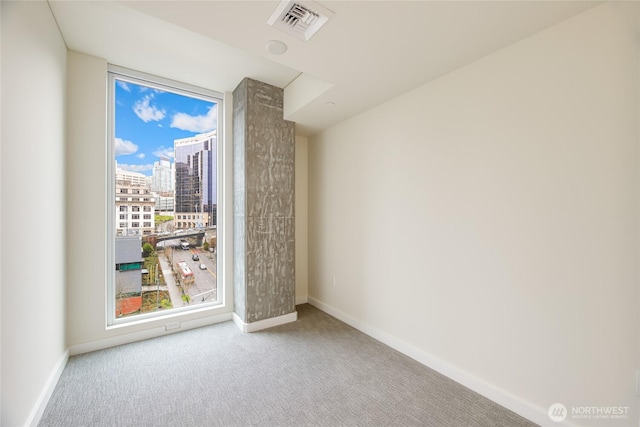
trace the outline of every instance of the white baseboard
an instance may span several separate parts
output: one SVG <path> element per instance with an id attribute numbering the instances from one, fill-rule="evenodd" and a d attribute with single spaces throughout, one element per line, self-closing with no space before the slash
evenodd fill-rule
<path id="1" fill-rule="evenodd" d="M 180 321 L 178 328 L 167 330 L 165 325 L 146 330 L 116 336 L 92 342 L 75 345 L 69 347 L 69 355 L 75 355 L 100 350 L 120 345 L 126 344 L 179 332 L 232 320 L 231 313 L 223 313 L 217 315 L 188 320 Z"/>
<path id="2" fill-rule="evenodd" d="M 39 423 L 56 386 L 65 368 L 69 358 L 69 352 L 67 349 L 57 363 L 37 401 L 25 425 L 28 426 L 36 427 Z"/>
<path id="3" fill-rule="evenodd" d="M 411 358 L 457 382 L 529 420 L 540 425 L 549 425 L 551 421 L 546 410 L 536 406 L 510 393 L 480 379 L 403 341 L 343 312 L 336 308 L 312 297 L 308 297 L 308 303 L 371 337 L 389 346 Z M 555 425 L 574 426 L 566 421 L 562 423 L 552 423 Z"/>
<path id="4" fill-rule="evenodd" d="M 295 301 L 295 305 L 298 305 L 308 303 L 308 298 L 305 294 L 305 296 L 296 296 Z"/>
<path id="5" fill-rule="evenodd" d="M 254 322 L 248 323 L 243 322 L 237 314 L 233 312 L 233 321 L 239 328 L 243 333 L 248 333 L 257 331 L 288 323 L 293 322 L 297 320 L 297 311 L 279 316 Z"/>
<path id="6" fill-rule="evenodd" d="M 458 368 L 345 313 L 338 309 L 309 296 L 306 302 L 415 360 L 535 423 L 548 426 L 550 421 L 546 410 L 523 400 Z M 231 320 L 244 332 L 252 332 L 292 322 L 297 320 L 297 312 L 246 324 L 234 313 L 227 313 L 205 318 L 182 322 L 179 329 L 167 331 L 162 327 L 69 347 L 57 364 L 36 403 L 25 425 L 30 426 L 37 426 L 70 356 L 146 339 Z M 566 420 L 561 423 L 554 423 L 554 425 L 575 426 Z"/>

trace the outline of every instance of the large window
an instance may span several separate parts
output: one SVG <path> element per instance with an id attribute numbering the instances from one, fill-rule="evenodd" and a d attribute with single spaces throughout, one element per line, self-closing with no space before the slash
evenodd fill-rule
<path id="1" fill-rule="evenodd" d="M 109 73 L 110 175 L 109 179 L 111 203 L 110 226 L 113 280 L 108 281 L 108 324 L 112 325 L 196 308 L 213 307 L 221 303 L 221 288 L 218 278 L 218 261 L 217 238 L 222 226 L 217 217 L 221 176 L 219 139 L 222 113 L 222 94 L 116 67 L 110 67 Z M 157 208 L 159 200 L 164 200 L 161 213 Z M 172 205 L 166 207 L 166 200 L 174 201 Z M 190 221 L 175 221 L 188 216 Z M 137 195 L 133 197 L 121 197 L 120 194 Z"/>

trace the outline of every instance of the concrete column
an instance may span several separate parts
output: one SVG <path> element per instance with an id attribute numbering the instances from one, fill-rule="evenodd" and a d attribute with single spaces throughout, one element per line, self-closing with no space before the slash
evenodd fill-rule
<path id="1" fill-rule="evenodd" d="M 245 331 L 249 332 L 296 320 L 295 300 L 294 182 L 295 126 L 293 122 L 283 120 L 283 90 L 271 85 L 245 78 L 233 92 L 234 162 L 234 321 Z"/>

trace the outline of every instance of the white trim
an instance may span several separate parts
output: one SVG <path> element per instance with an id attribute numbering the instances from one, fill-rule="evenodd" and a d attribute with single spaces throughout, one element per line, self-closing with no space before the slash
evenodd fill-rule
<path id="1" fill-rule="evenodd" d="M 305 296 L 296 296 L 295 300 L 295 304 L 298 305 L 308 303 L 308 298 L 305 294 Z"/>
<path id="2" fill-rule="evenodd" d="M 530 403 L 471 374 L 459 368 L 429 354 L 411 345 L 336 308 L 312 297 L 308 297 L 308 303 L 371 337 L 389 346 L 411 358 L 457 382 L 504 407 L 539 425 L 548 425 L 551 421 L 546 410 Z M 566 421 L 556 425 L 569 426 L 576 426 Z"/>
<path id="3" fill-rule="evenodd" d="M 110 63 L 106 65 L 108 73 L 112 73 L 124 78 L 132 79 L 133 83 L 140 84 L 165 91 L 168 87 L 183 95 L 209 101 L 209 98 L 217 98 L 222 101 L 224 97 L 223 93 L 202 87 L 166 78 L 148 73 L 119 66 Z"/>
<path id="4" fill-rule="evenodd" d="M 154 328 L 112 337 L 96 341 L 71 346 L 68 351 L 70 355 L 76 355 L 93 351 L 100 350 L 125 344 L 141 341 L 147 339 L 154 338 L 187 330 L 224 322 L 232 319 L 231 313 L 223 313 L 217 315 L 182 321 L 175 319 L 166 319 L 168 324 L 174 324 L 179 321 L 179 327 L 167 331 L 167 325 L 163 324 Z"/>
<path id="5" fill-rule="evenodd" d="M 218 259 L 218 277 L 221 282 L 218 289 L 220 293 L 219 298 L 224 307 L 228 307 L 232 313 L 234 304 L 233 279 L 234 251 L 233 240 L 234 221 L 233 208 L 234 204 L 233 189 L 233 97 L 232 92 L 225 92 L 222 112 L 222 138 L 218 146 L 219 150 L 219 162 L 218 176 L 223 178 L 218 180 L 218 195 L 221 201 L 222 208 L 217 213 L 223 228 L 217 228 L 217 246 L 222 249 L 224 256 Z M 221 251 L 217 249 L 216 254 Z"/>
<path id="6" fill-rule="evenodd" d="M 232 179 L 227 180 L 225 168 L 228 164 L 231 170 L 232 161 L 229 149 L 232 145 L 232 131 L 226 129 L 227 123 L 226 116 L 232 113 L 232 98 L 228 103 L 223 93 L 177 81 L 107 63 L 107 73 L 108 89 L 106 157 L 107 161 L 105 182 L 107 198 L 106 221 L 106 256 L 105 295 L 106 301 L 105 314 L 105 329 L 108 330 L 137 323 L 146 320 L 152 321 L 168 319 L 175 313 L 192 313 L 200 307 L 194 306 L 183 306 L 164 311 L 160 311 L 119 318 L 115 317 L 116 298 L 115 269 L 115 174 L 115 149 L 113 141 L 115 140 L 115 87 L 118 80 L 170 92 L 187 97 L 198 99 L 217 104 L 216 170 L 217 204 L 224 206 L 233 206 L 232 191 Z M 231 293 L 227 292 L 225 266 L 228 251 L 225 232 L 229 227 L 225 221 L 230 218 L 222 208 L 217 217 L 217 228 L 219 245 L 223 250 L 216 250 L 217 262 L 217 290 L 223 308 L 231 310 L 233 302 Z M 234 225 L 230 221 L 231 230 Z"/>
<path id="7" fill-rule="evenodd" d="M 249 333 L 296 321 L 297 319 L 297 311 L 279 316 L 257 321 L 256 322 L 246 323 L 242 321 L 238 315 L 234 311 L 233 316 L 233 321 L 239 328 L 243 333 Z"/>
<path id="8" fill-rule="evenodd" d="M 38 399 L 25 424 L 27 426 L 37 427 L 47 406 L 55 388 L 67 364 L 69 357 L 69 350 L 66 350 L 56 365 Z"/>
<path id="9" fill-rule="evenodd" d="M 245 327 L 246 324 L 242 321 L 238 315 L 234 312 L 232 316 L 233 321 L 238 327 L 242 332 L 246 332 Z"/>

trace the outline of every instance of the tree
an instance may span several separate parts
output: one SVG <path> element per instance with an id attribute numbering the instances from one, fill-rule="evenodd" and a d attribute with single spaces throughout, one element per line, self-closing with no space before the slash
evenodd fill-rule
<path id="1" fill-rule="evenodd" d="M 148 242 L 143 244 L 142 249 L 143 253 L 143 257 L 147 257 L 153 253 L 154 251 L 154 250 L 153 246 L 149 243 Z"/>
<path id="2" fill-rule="evenodd" d="M 205 241 L 203 244 L 203 249 L 204 251 L 208 251 L 209 247 L 209 243 Z"/>

